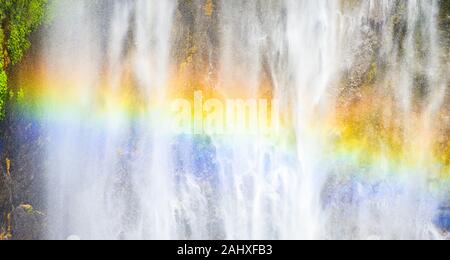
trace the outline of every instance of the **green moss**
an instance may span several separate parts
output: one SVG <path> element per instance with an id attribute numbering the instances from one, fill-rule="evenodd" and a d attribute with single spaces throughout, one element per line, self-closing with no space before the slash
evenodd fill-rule
<path id="1" fill-rule="evenodd" d="M 32 31 L 36 29 L 43 21 L 48 0 L 0 0 L 0 121 L 5 117 L 5 108 L 8 98 L 14 95 L 14 91 L 8 89 L 8 76 L 6 72 L 10 66 L 18 63 L 23 58 L 24 54 L 30 47 L 29 37 Z"/>
<path id="2" fill-rule="evenodd" d="M 7 97 L 8 90 L 7 85 L 7 77 L 6 72 L 0 69 L 0 120 L 4 118 L 4 110 L 5 104 Z"/>
<path id="3" fill-rule="evenodd" d="M 17 96 L 17 101 L 19 104 L 22 103 L 25 97 L 24 89 L 22 88 L 21 87 L 17 93 L 16 98 Z"/>
<path id="4" fill-rule="evenodd" d="M 12 2 L 15 4 L 10 4 L 9 12 L 11 12 L 10 28 L 9 37 L 7 41 L 7 47 L 12 64 L 15 64 L 21 60 L 25 51 L 30 47 L 30 43 L 28 39 L 29 34 L 38 26 L 40 25 L 44 15 L 45 6 L 47 1 L 43 0 L 9 0 L 5 2 Z"/>

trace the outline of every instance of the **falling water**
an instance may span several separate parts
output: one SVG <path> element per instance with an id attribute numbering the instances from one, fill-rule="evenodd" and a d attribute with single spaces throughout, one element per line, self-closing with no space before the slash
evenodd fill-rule
<path id="1" fill-rule="evenodd" d="M 49 238 L 119 239 L 371 239 L 444 238 L 435 223 L 445 191 L 436 184 L 440 174 L 448 175 L 448 169 L 437 165 L 432 154 L 434 143 L 443 135 L 435 130 L 448 124 L 448 54 L 438 26 L 439 1 L 427 0 L 420 1 L 270 0 L 238 1 L 221 0 L 168 1 L 148 0 L 110 1 L 102 0 L 60 0 L 53 7 L 53 21 L 44 38 L 42 61 L 49 97 L 42 119 L 48 142 L 45 157 L 48 180 Z M 193 93 L 192 89 L 201 89 L 227 96 L 245 95 L 252 96 L 265 95 L 280 102 L 284 132 L 273 138 L 257 135 L 214 136 L 195 136 L 171 134 L 169 121 L 159 109 L 173 93 Z M 348 129 L 359 129 L 354 138 L 346 142 Z M 355 124 L 364 119 L 362 130 Z"/>

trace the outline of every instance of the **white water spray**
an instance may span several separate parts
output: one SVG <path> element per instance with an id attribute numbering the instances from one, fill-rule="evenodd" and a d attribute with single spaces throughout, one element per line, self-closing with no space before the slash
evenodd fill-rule
<path id="1" fill-rule="evenodd" d="M 329 139 L 312 138 L 311 126 L 326 119 L 341 94 L 344 80 L 346 89 L 356 89 L 374 64 L 386 64 L 388 72 L 375 80 L 393 96 L 398 106 L 398 120 L 403 121 L 406 143 L 422 142 L 420 147 L 428 147 L 426 140 L 412 139 L 410 116 L 415 97 L 414 83 L 419 71 L 426 80 L 427 95 L 424 99 L 423 137 L 430 131 L 426 127 L 445 105 L 448 86 L 448 66 L 442 61 L 437 20 L 437 1 L 366 1 L 299 1 L 293 0 L 213 1 L 215 27 L 207 25 L 207 1 L 196 0 L 188 11 L 182 8 L 183 0 L 75 1 L 61 0 L 55 7 L 56 17 L 46 36 L 45 61 L 46 73 L 69 80 L 77 91 L 70 111 L 65 111 L 63 118 L 50 117 L 44 123 L 49 141 L 46 157 L 48 176 L 49 238 L 79 237 L 83 239 L 300 239 L 441 238 L 433 222 L 439 202 L 429 193 L 427 179 L 423 172 L 429 171 L 426 165 L 393 173 L 387 161 L 363 169 L 345 164 L 341 159 L 326 156 Z M 212 73 L 203 77 L 217 78 L 216 90 L 225 93 L 244 87 L 247 93 L 258 93 L 263 82 L 270 82 L 272 93 L 292 115 L 295 152 L 288 152 L 274 144 L 269 144 L 261 137 L 195 137 L 169 135 L 168 123 L 149 111 L 167 98 L 171 67 L 177 63 L 176 53 L 186 47 L 177 45 L 175 39 L 193 37 L 203 49 L 197 51 Z M 105 84 L 112 93 L 120 93 L 125 77 L 133 83 L 133 88 L 144 101 L 143 111 L 132 119 L 118 112 L 116 100 L 99 100 L 95 93 Z M 193 23 L 191 31 L 212 30 L 201 34 L 188 35 L 183 29 L 186 21 Z M 393 19 L 399 19 L 405 32 L 403 42 L 398 39 L 399 29 L 392 25 Z M 374 184 L 360 177 L 365 175 L 387 176 Z M 105 108 L 100 120 L 92 113 L 100 103 Z M 320 136 L 333 136 L 324 129 Z M 425 162 L 429 155 L 424 152 L 421 157 Z M 415 41 L 421 36 L 421 46 Z"/>

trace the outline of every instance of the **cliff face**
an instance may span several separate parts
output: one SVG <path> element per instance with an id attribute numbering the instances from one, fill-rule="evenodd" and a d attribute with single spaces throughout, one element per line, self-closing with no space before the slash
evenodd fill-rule
<path id="1" fill-rule="evenodd" d="M 45 182 L 43 178 L 43 174 L 42 163 L 40 163 L 40 156 L 43 151 L 42 146 L 42 142 L 37 124 L 27 119 L 20 113 L 11 111 L 6 120 L 7 124 L 2 127 L 2 133 L 14 133 L 9 136 L 2 136 L 2 140 L 6 148 L 2 151 L 1 156 L 2 163 L 0 167 L 0 209 L 1 215 L 0 221 L 1 233 L 0 238 L 5 239 L 36 239 L 41 238 L 41 230 L 43 226 L 44 214 L 37 212 L 44 211 L 45 206 L 43 202 L 43 198 L 45 190 Z"/>

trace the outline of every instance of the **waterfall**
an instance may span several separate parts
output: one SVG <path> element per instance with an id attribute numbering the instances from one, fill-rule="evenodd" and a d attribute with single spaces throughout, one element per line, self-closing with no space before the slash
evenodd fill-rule
<path id="1" fill-rule="evenodd" d="M 439 2 L 432 0 L 415 1 L 389 0 L 349 1 L 281 0 L 230 1 L 226 0 L 128 0 L 124 1 L 90 0 L 62 0 L 52 4 L 53 20 L 42 38 L 42 91 L 44 98 L 42 123 L 47 143 L 43 159 L 46 165 L 48 208 L 48 237 L 62 239 L 75 236 L 84 239 L 396 239 L 444 238 L 436 225 L 440 205 L 448 194 L 445 185 L 449 167 L 435 155 L 436 144 L 448 139 L 448 49 L 444 46 L 438 22 Z M 212 98 L 219 103 L 225 99 L 268 99 L 272 109 L 271 118 L 275 122 L 275 99 L 279 104 L 280 132 L 265 134 L 178 134 L 173 132 L 170 113 L 165 109 L 173 98 L 187 98 L 194 103 L 194 90 L 202 90 L 205 99 Z"/>
<path id="2" fill-rule="evenodd" d="M 68 109 L 56 117 L 50 117 L 46 123 L 49 138 L 48 157 L 49 194 L 50 236 L 58 238 L 74 235 L 84 238 L 113 239 L 140 238 L 154 238 L 167 239 L 174 236 L 174 222 L 170 207 L 173 191 L 167 174 L 169 165 L 167 140 L 161 134 L 165 129 L 162 122 L 158 122 L 160 128 L 149 129 L 158 120 L 145 111 L 135 116 L 132 121 L 117 108 L 120 102 L 138 102 L 134 100 L 119 101 L 126 91 L 137 91 L 142 99 L 157 103 L 165 96 L 169 56 L 169 38 L 175 5 L 173 1 L 143 1 L 62 1 L 57 6 L 57 16 L 49 35 L 49 44 L 46 50 L 46 67 L 56 77 L 66 78 L 71 85 L 61 86 L 70 93 L 78 95 Z M 133 86 L 126 90 L 124 84 L 128 77 L 133 78 Z M 108 98 L 104 98 L 101 92 L 108 92 Z"/>

